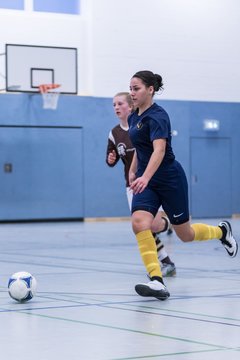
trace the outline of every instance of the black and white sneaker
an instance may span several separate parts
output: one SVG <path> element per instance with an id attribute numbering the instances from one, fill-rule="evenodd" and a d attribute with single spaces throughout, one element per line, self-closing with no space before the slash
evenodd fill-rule
<path id="1" fill-rule="evenodd" d="M 162 263 L 161 266 L 162 276 L 165 277 L 172 277 L 176 275 L 176 267 L 174 263 Z"/>
<path id="2" fill-rule="evenodd" d="M 230 257 L 234 257 L 237 255 L 238 249 L 238 244 L 232 234 L 232 229 L 230 223 L 227 221 L 221 221 L 218 226 L 220 227 L 223 233 L 223 235 L 221 239 L 220 240 L 225 248 Z"/>
<path id="3" fill-rule="evenodd" d="M 139 295 L 145 297 L 154 297 L 160 300 L 166 300 L 170 295 L 170 294 L 165 286 L 160 281 L 156 280 L 152 280 L 147 283 L 138 284 L 135 286 L 135 290 L 138 294 Z"/>

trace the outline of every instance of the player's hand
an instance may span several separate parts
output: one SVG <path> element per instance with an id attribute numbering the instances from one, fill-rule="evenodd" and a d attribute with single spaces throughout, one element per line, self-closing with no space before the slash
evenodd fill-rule
<path id="1" fill-rule="evenodd" d="M 129 181 L 130 186 L 136 178 L 136 176 L 134 172 L 129 171 L 128 177 Z"/>
<path id="2" fill-rule="evenodd" d="M 116 156 L 117 158 L 115 150 L 111 150 L 113 151 L 109 153 L 108 156 L 108 162 L 111 166 L 116 160 Z"/>
<path id="3" fill-rule="evenodd" d="M 140 193 L 144 191 L 148 184 L 149 180 L 148 180 L 143 176 L 142 176 L 138 178 L 133 181 L 130 185 L 130 189 L 132 189 L 133 193 L 136 194 Z"/>

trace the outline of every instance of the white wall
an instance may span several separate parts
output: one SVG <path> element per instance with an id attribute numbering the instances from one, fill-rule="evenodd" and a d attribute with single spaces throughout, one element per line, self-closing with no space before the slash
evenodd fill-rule
<path id="1" fill-rule="evenodd" d="M 14 43 L 77 47 L 79 52 L 79 93 L 103 97 L 110 97 L 118 91 L 128 89 L 130 77 L 137 71 L 143 69 L 149 69 L 162 75 L 165 85 L 165 89 L 160 97 L 165 99 L 239 102 L 240 98 L 239 86 L 240 82 L 240 49 L 239 44 L 240 22 L 240 0 L 95 0 L 82 0 L 83 10 L 81 18 L 77 16 L 34 13 L 30 12 L 0 11 L 0 18 L 1 28 L 5 30 L 0 32 L 0 52 L 4 52 L 4 43 Z"/>
<path id="2" fill-rule="evenodd" d="M 165 83 L 165 89 L 161 96 L 165 99 L 236 101 L 240 101 L 240 49 L 239 44 L 240 22 L 240 2 L 236 0 L 120 0 L 92 0 L 94 4 L 93 41 L 93 80 L 94 94 L 99 95 L 110 96 L 118 90 L 128 89 L 128 79 L 137 71 L 143 69 L 149 69 L 161 74 Z"/>
<path id="3" fill-rule="evenodd" d="M 5 43 L 16 44 L 52 46 L 69 47 L 77 47 L 78 49 L 79 81 L 79 91 L 82 95 L 89 91 L 87 85 L 89 82 L 87 69 L 89 60 L 87 50 L 88 46 L 87 41 L 88 37 L 87 32 L 87 16 L 80 16 L 46 13 L 40 13 L 29 11 L 24 11 L 6 10 L 2 9 L 0 12 L 0 22 L 2 31 L 0 33 L 0 53 L 5 53 Z M 5 87 L 5 81 L 2 75 L 5 75 L 5 57 L 0 55 L 0 88 Z"/>

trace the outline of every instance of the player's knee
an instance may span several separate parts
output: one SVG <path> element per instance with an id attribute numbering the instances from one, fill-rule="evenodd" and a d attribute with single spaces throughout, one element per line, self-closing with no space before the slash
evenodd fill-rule
<path id="1" fill-rule="evenodd" d="M 157 233 L 161 231 L 162 230 L 162 226 L 161 228 L 158 224 L 152 224 L 151 229 L 152 232 Z"/>
<path id="2" fill-rule="evenodd" d="M 151 228 L 151 221 L 141 214 L 137 213 L 139 212 L 134 212 L 132 216 L 132 227 L 135 234 L 136 234 L 142 231 L 147 230 Z"/>

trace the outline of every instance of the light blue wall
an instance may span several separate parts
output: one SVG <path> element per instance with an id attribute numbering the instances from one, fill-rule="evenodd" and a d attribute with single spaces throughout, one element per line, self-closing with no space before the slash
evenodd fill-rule
<path id="1" fill-rule="evenodd" d="M 24 0 L 10 0 L 12 1 L 6 0 L 0 0 L 0 10 L 1 8 L 4 9 L 12 9 L 23 10 L 24 8 Z"/>
<path id="2" fill-rule="evenodd" d="M 1 94 L 0 99 L 0 126 L 6 125 L 33 126 L 77 126 L 82 127 L 82 137 L 83 145 L 74 143 L 76 148 L 72 158 L 72 167 L 76 166 L 77 156 L 83 167 L 83 177 L 79 176 L 78 186 L 83 190 L 83 204 L 79 204 L 83 217 L 101 217 L 128 216 L 129 212 L 126 198 L 122 164 L 120 163 L 114 168 L 109 168 L 105 162 L 107 139 L 109 131 L 117 122 L 112 109 L 112 99 L 74 96 L 60 96 L 59 105 L 56 111 L 42 109 L 42 100 L 40 95 L 18 94 Z M 232 152 L 230 161 L 232 165 L 232 213 L 240 213 L 240 189 L 239 185 L 240 169 L 239 156 L 240 120 L 240 104 L 234 103 L 190 102 L 186 101 L 158 101 L 169 113 L 172 123 L 173 130 L 177 130 L 178 135 L 173 138 L 173 146 L 177 159 L 182 163 L 189 179 L 190 173 L 190 137 L 204 137 L 208 136 L 203 129 L 202 123 L 204 118 L 213 118 L 220 120 L 220 132 L 214 136 L 228 137 L 232 138 Z M 63 160 L 61 156 L 56 158 L 57 166 L 63 165 Z M 219 198 L 218 208 L 224 200 L 224 195 Z M 225 170 L 223 166 L 215 176 L 221 176 L 221 172 Z M 5 129 L 0 136 L 10 136 Z M 68 193 L 70 184 L 66 183 L 65 192 Z M 71 159 L 71 151 L 75 150 L 71 147 L 67 158 Z M 207 188 L 204 196 L 212 190 Z M 56 187 L 59 181 L 56 176 Z M 80 191 L 76 186 L 76 194 Z M 58 136 L 56 130 L 56 142 Z M 14 214 L 14 203 L 12 210 Z M 11 176 L 16 176 L 13 172 Z M 2 172 L 2 163 L 0 168 Z"/>
<path id="3" fill-rule="evenodd" d="M 61 13 L 66 14 L 79 14 L 80 12 L 80 0 L 50 0 L 52 1 L 46 0 L 34 0 L 33 3 L 33 7 L 34 11 L 49 12 Z"/>
<path id="4" fill-rule="evenodd" d="M 240 103 L 234 103 L 207 102 L 187 101 L 170 101 L 166 102 L 162 101 L 161 105 L 165 107 L 168 111 L 172 121 L 173 127 L 179 131 L 179 135 L 172 140 L 175 147 L 175 154 L 184 166 L 189 182 L 189 187 L 191 191 L 190 165 L 191 161 L 190 157 L 194 155 L 190 151 L 190 142 L 191 138 L 229 138 L 231 143 L 231 158 L 228 159 L 231 164 L 231 174 L 229 174 L 231 185 L 231 205 L 230 214 L 240 214 L 240 188 L 239 184 L 240 170 L 239 152 L 240 136 Z M 207 132 L 203 130 L 203 123 L 204 119 L 217 119 L 220 123 L 220 130 L 217 132 Z M 225 193 L 219 194 L 218 202 L 215 205 L 216 208 L 221 208 L 222 204 L 225 200 Z M 223 162 L 216 173 L 216 188 L 218 183 L 218 179 L 225 170 Z M 213 189 L 206 187 L 205 193 L 201 195 L 205 198 L 207 203 L 209 195 Z M 208 174 L 207 159 L 207 160 L 198 166 L 204 166 L 206 175 Z M 216 159 L 219 154 L 216 151 Z"/>

